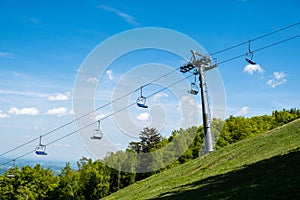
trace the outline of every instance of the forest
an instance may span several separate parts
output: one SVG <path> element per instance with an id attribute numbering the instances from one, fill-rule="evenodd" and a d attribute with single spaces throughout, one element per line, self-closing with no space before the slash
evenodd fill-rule
<path id="1" fill-rule="evenodd" d="M 109 153 L 106 157 L 101 160 L 92 161 L 92 159 L 83 157 L 77 163 L 77 169 L 72 169 L 69 163 L 57 174 L 47 168 L 47 170 L 38 164 L 33 167 L 27 166 L 10 168 L 5 173 L 0 176 L 0 198 L 12 200 L 17 199 L 71 199 L 75 200 L 80 199 L 99 199 L 127 186 L 154 174 L 181 164 L 204 155 L 203 148 L 204 134 L 202 126 L 198 127 L 194 126 L 186 129 L 174 130 L 169 137 L 165 138 L 154 128 L 145 127 L 140 133 L 140 140 L 137 142 L 130 142 L 126 150 L 113 153 Z M 294 108 L 289 110 L 273 111 L 271 115 L 256 116 L 248 118 L 240 116 L 231 116 L 227 119 L 223 121 L 219 119 L 213 119 L 212 124 L 212 128 L 214 135 L 216 150 L 244 139 L 258 135 L 299 118 L 300 118 L 300 110 Z M 161 160 L 171 160 L 175 157 L 177 159 L 166 166 L 150 157 L 137 160 L 135 155 L 142 153 L 156 152 L 159 149 L 164 149 L 161 156 Z M 140 173 L 135 173 L 143 170 L 146 172 Z M 134 155 L 129 157 L 127 155 Z"/>

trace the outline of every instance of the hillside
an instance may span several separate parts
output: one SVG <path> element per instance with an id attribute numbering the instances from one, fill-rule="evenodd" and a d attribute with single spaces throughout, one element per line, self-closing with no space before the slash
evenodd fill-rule
<path id="1" fill-rule="evenodd" d="M 258 136 L 247 139 L 225 147 L 208 155 L 204 156 L 158 174 L 136 183 L 109 196 L 103 199 L 260 199 L 300 199 L 300 118 L 290 123 Z"/>

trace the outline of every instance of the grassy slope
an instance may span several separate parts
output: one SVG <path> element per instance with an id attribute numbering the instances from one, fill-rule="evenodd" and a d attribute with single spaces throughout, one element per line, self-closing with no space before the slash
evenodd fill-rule
<path id="1" fill-rule="evenodd" d="M 104 199 L 230 199 L 256 199 L 260 198 L 275 199 L 300 199 L 300 119 L 273 130 L 257 137 L 250 138 L 229 146 L 223 148 L 210 154 L 158 174 L 136 183 L 113 194 Z"/>

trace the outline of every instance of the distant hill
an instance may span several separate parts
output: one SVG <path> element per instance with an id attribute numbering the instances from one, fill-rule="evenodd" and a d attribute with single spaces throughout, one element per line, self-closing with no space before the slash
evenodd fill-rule
<path id="1" fill-rule="evenodd" d="M 56 174 L 60 173 L 63 168 L 65 167 L 66 163 L 65 161 L 48 161 L 28 159 L 18 159 L 15 165 L 21 168 L 24 166 L 29 166 L 33 167 L 37 164 L 39 164 L 43 167 L 45 168 L 49 168 Z M 6 172 L 8 168 L 13 168 L 12 163 L 7 163 L 9 164 L 0 166 L 0 175 L 1 175 Z M 7 160 L 11 160 L 14 158 L 4 158 L 6 159 L 1 159 L 1 162 L 6 162 Z M 76 163 L 74 162 L 70 164 L 72 168 L 76 169 Z"/>
<path id="2" fill-rule="evenodd" d="M 104 199 L 300 199 L 300 119 L 299 119 L 260 135 L 247 139 L 225 147 L 204 156 L 160 173 L 143 180 L 112 194 Z"/>

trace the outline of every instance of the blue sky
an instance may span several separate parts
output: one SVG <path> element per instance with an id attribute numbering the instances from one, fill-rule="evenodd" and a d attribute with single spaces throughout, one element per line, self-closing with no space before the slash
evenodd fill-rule
<path id="1" fill-rule="evenodd" d="M 0 6 L 0 154 L 10 149 L 72 120 L 73 116 L 72 102 L 74 83 L 82 62 L 97 45 L 111 36 L 130 29 L 148 27 L 159 27 L 171 29 L 182 33 L 192 38 L 204 47 L 206 51 L 212 53 L 300 21 L 300 2 L 296 0 L 279 1 L 243 0 L 211 1 L 186 1 L 182 3 L 171 1 L 19 1 L 2 0 Z M 242 115 L 247 117 L 255 115 L 269 114 L 276 109 L 300 107 L 299 78 L 299 64 L 300 37 L 255 53 L 253 59 L 260 65 L 250 66 L 241 58 L 219 65 L 218 69 L 223 82 L 226 96 L 226 115 Z M 155 51 L 144 54 L 136 53 L 119 60 L 110 66 L 100 80 L 90 78 L 91 82 L 105 83 L 97 87 L 95 106 L 100 106 L 111 99 L 113 89 L 123 76 L 139 64 L 154 62 L 161 63 L 175 69 L 184 61 L 178 57 Z M 57 142 L 48 147 L 49 156 L 45 159 L 74 161 L 83 156 L 91 156 L 81 144 L 77 134 L 73 135 Z M 171 91 L 165 91 L 148 101 L 157 104 L 158 98 L 168 117 L 162 130 L 167 134 L 177 119 L 171 111 L 173 106 L 179 104 Z M 255 49 L 300 34 L 300 25 L 252 42 L 250 48 Z M 131 119 L 139 128 L 149 124 L 150 111 L 140 111 L 130 107 Z M 247 52 L 248 44 L 216 55 L 217 60 L 222 61 Z M 52 134 L 44 142 L 46 143 L 75 130 L 75 126 L 71 125 Z M 38 141 L 4 156 L 16 157 L 36 146 Z M 111 128 L 114 122 L 113 118 L 103 122 L 103 132 L 115 131 Z M 100 117 L 107 116 L 111 111 L 111 107 L 96 114 Z M 133 102 L 137 94 L 133 94 L 129 100 Z M 32 154 L 25 158 L 38 158 Z M 162 88 L 156 85 L 151 91 Z M 124 148 L 127 144 L 122 141 L 120 145 Z M 152 115 L 157 115 L 153 110 Z"/>

